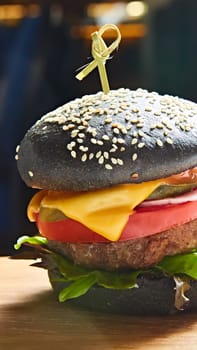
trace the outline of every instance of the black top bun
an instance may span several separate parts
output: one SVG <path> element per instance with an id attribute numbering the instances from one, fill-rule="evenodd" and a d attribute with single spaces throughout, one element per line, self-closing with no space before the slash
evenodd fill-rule
<path id="1" fill-rule="evenodd" d="M 166 95 L 162 96 L 154 92 L 149 93 L 145 90 L 139 89 L 135 91 L 123 88 L 110 91 L 107 95 L 102 92 L 76 99 L 64 105 L 42 117 L 27 133 L 21 143 L 17 156 L 20 175 L 28 186 L 46 189 L 79 191 L 84 190 L 92 190 L 122 183 L 136 183 L 169 176 L 193 167 L 197 166 L 197 104 L 180 98 Z"/>

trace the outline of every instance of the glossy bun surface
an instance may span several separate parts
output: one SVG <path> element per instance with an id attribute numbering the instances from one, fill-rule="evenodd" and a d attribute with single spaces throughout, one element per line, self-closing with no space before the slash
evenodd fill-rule
<path id="1" fill-rule="evenodd" d="M 134 91 L 124 88 L 110 91 L 107 95 L 101 92 L 76 99 L 64 105 L 42 117 L 26 134 L 22 141 L 17 154 L 19 171 L 22 178 L 28 186 L 46 189 L 59 190 L 69 190 L 76 191 L 91 190 L 123 183 L 139 183 L 176 174 L 197 165 L 197 104 L 180 98 L 166 95 L 162 96 L 156 93 L 140 89 Z"/>

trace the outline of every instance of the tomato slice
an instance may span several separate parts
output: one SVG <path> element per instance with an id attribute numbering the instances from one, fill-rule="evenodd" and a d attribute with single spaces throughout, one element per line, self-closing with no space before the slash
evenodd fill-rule
<path id="1" fill-rule="evenodd" d="M 152 207 L 137 208 L 135 213 L 130 216 L 121 236 L 120 241 L 124 241 L 152 235 L 166 230 L 174 226 L 186 223 L 197 218 L 197 201 L 180 204 L 158 206 Z M 40 219 L 39 214 L 37 214 L 36 220 L 38 228 L 41 234 L 42 235 L 51 240 L 74 243 L 79 242 L 111 242 L 80 223 L 71 219 L 67 219 L 55 222 L 45 222 Z"/>

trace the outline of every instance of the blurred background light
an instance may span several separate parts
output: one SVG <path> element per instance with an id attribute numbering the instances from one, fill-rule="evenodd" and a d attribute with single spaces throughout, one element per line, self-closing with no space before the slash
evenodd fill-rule
<path id="1" fill-rule="evenodd" d="M 19 21 L 23 19 L 25 17 L 36 17 L 40 15 L 40 8 L 39 4 L 35 4 L 33 3 L 31 4 L 24 5 L 22 4 L 14 4 L 0 5 L 0 22 L 4 22 L 4 24 L 9 24 L 7 25 L 15 24 Z"/>
<path id="2" fill-rule="evenodd" d="M 116 24 L 127 21 L 133 19 L 138 19 L 146 15 L 148 11 L 148 4 L 143 1 L 132 1 L 128 3 L 124 2 L 113 2 L 93 3 L 89 3 L 87 7 L 87 15 L 88 17 L 93 19 L 98 25 L 101 25 L 107 23 L 111 23 Z"/>
<path id="3" fill-rule="evenodd" d="M 148 29 L 146 25 L 142 23 L 130 23 L 126 24 L 119 24 L 118 27 L 121 32 L 121 35 L 122 39 L 139 39 L 143 37 L 147 34 Z M 81 38 L 86 40 L 91 41 L 91 33 L 99 29 L 98 25 L 77 25 L 71 27 L 71 35 L 73 39 L 77 39 Z M 106 39 L 113 39 L 116 37 L 116 33 L 111 30 L 109 30 L 102 35 Z"/>
<path id="4" fill-rule="evenodd" d="M 145 16 L 148 11 L 148 4 L 143 1 L 130 1 L 126 6 L 126 11 L 129 17 L 134 18 L 139 18 Z"/>
<path id="5" fill-rule="evenodd" d="M 94 18 L 97 23 L 97 24 L 102 25 L 106 23 L 111 23 L 115 24 L 119 23 L 123 20 L 125 19 L 125 3 L 121 2 L 107 3 L 108 2 L 104 3 L 93 3 L 88 5 L 87 10 L 87 15 L 90 17 Z"/>

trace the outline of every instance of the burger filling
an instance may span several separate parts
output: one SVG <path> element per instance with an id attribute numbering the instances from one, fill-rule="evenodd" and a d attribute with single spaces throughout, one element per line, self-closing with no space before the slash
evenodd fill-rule
<path id="1" fill-rule="evenodd" d="M 156 277 L 167 276 L 175 279 L 176 289 L 183 288 L 175 293 L 180 297 L 174 303 L 181 309 L 185 302 L 184 289 L 188 284 L 190 279 L 197 279 L 197 173 L 197 167 L 182 173 L 165 179 L 161 179 L 140 184 L 124 184 L 105 189 L 89 192 L 74 193 L 46 191 L 40 191 L 32 199 L 28 208 L 28 216 L 31 221 L 36 221 L 41 235 L 37 237 L 25 237 L 20 238 L 15 246 L 17 250 L 23 243 L 38 246 L 44 254 L 48 256 L 47 261 L 52 260 L 53 265 L 67 285 L 59 295 L 60 302 L 85 294 L 94 284 L 109 288 L 121 289 L 137 287 L 137 277 L 142 274 L 152 274 Z M 182 281 L 177 284 L 177 278 Z"/>
<path id="2" fill-rule="evenodd" d="M 94 241 L 105 242 L 113 242 L 147 236 L 161 232 L 173 226 L 182 224 L 197 218 L 197 211 L 194 203 L 197 198 L 195 187 L 197 187 L 197 168 L 194 168 L 177 175 L 173 175 L 168 178 L 151 181 L 139 184 L 123 184 L 100 190 L 85 192 L 71 192 L 41 191 L 36 194 L 31 201 L 28 208 L 28 216 L 31 221 L 36 221 L 40 230 L 42 235 L 48 238 L 68 242 L 90 242 Z M 57 233 L 56 237 L 52 234 L 53 230 L 52 225 Z M 58 223 L 63 227 L 61 234 L 58 234 L 60 230 Z M 160 215 L 159 222 L 154 214 Z M 185 191 L 189 191 L 189 195 L 184 196 Z M 67 233 L 68 229 L 72 231 L 72 235 Z M 174 206 L 185 203 L 184 205 L 176 207 Z"/>

